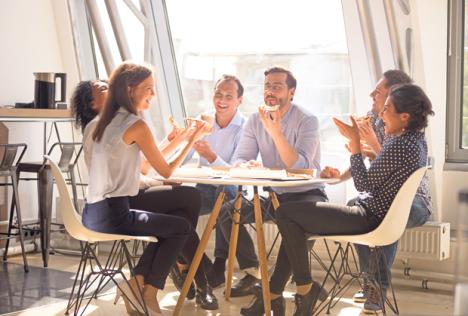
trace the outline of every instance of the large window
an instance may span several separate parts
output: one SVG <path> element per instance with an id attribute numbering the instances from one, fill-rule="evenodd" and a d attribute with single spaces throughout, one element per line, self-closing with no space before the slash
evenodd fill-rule
<path id="1" fill-rule="evenodd" d="M 450 30 L 448 48 L 449 61 L 448 82 L 448 91 L 447 130 L 447 162 L 468 162 L 468 20 L 467 22 L 468 4 L 466 1 L 450 1 Z"/>
<path id="2" fill-rule="evenodd" d="M 185 107 L 189 115 L 197 115 L 213 108 L 212 98 L 214 83 L 223 74 L 232 74 L 239 77 L 245 88 L 243 105 L 239 109 L 247 115 L 256 111 L 258 106 L 263 103 L 263 71 L 272 66 L 282 66 L 292 71 L 298 81 L 294 102 L 319 117 L 321 125 L 322 161 L 327 164 L 343 163 L 343 138 L 339 135 L 330 117 L 355 112 L 354 101 L 342 9 L 340 0 L 314 1 L 291 0 L 293 1 L 249 0 L 230 1 L 224 0 L 171 0 L 166 3 Z"/>
<path id="3" fill-rule="evenodd" d="M 91 0 L 81 1 L 69 0 L 69 4 L 75 39 L 81 80 L 101 78 L 102 79 L 108 78 L 113 69 L 123 61 L 128 60 L 154 65 L 156 81 L 156 97 L 151 108 L 143 114 L 149 123 L 154 127 L 153 131 L 159 139 L 169 132 L 170 125 L 166 118 L 171 115 L 181 120 L 184 115 L 182 99 L 173 56 L 172 45 L 168 36 L 169 32 L 166 22 L 164 1 L 157 0 Z"/>

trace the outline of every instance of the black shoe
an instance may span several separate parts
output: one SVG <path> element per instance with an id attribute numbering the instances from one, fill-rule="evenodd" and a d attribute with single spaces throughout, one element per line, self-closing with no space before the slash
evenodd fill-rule
<path id="1" fill-rule="evenodd" d="M 246 316 L 260 316 L 264 315 L 264 303 L 262 295 L 262 291 L 260 286 L 255 286 L 255 296 L 250 306 L 241 308 L 240 314 Z M 283 296 L 281 296 L 271 301 L 271 311 L 273 312 L 273 316 L 285 316 L 285 300 Z"/>
<path id="2" fill-rule="evenodd" d="M 260 282 L 260 280 L 249 274 L 246 274 L 244 278 L 240 279 L 237 283 L 232 286 L 231 291 L 231 297 L 241 297 L 249 295 L 254 294 L 253 290 L 256 283 Z"/>
<path id="3" fill-rule="evenodd" d="M 185 281 L 187 275 L 187 271 L 180 271 L 176 264 L 175 264 L 171 267 L 169 275 L 175 286 L 179 291 L 179 292 L 182 290 L 184 281 Z M 188 300 L 192 300 L 195 296 L 195 290 L 193 282 L 192 282 L 186 297 Z"/>
<path id="4" fill-rule="evenodd" d="M 211 269 L 206 273 L 206 277 L 208 282 L 212 289 L 216 289 L 221 287 L 224 286 L 225 282 L 225 276 L 224 271 L 216 271 L 215 269 Z"/>
<path id="5" fill-rule="evenodd" d="M 318 283 L 314 282 L 311 288 L 307 294 L 303 295 L 295 294 L 295 311 L 293 316 L 308 316 L 312 315 L 313 310 L 320 294 L 321 287 Z"/>
<path id="6" fill-rule="evenodd" d="M 217 299 L 213 293 L 211 288 L 208 284 L 205 288 L 197 288 L 196 293 L 196 303 L 202 308 L 206 310 L 217 310 L 219 307 Z"/>

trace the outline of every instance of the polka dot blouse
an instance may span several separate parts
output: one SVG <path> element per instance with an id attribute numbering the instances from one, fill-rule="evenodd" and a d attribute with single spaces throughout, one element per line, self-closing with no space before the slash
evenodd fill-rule
<path id="1" fill-rule="evenodd" d="M 426 173 L 423 177 L 420 185 L 417 190 L 416 195 L 419 195 L 423 200 L 425 204 L 428 211 L 432 213 L 432 201 L 430 191 L 428 174 Z M 371 115 L 371 123 L 378 140 L 381 145 L 384 141 L 385 137 L 384 126 L 382 119 L 375 115 L 371 112 L 369 112 L 368 115 Z"/>
<path id="2" fill-rule="evenodd" d="M 382 145 L 382 149 L 368 169 L 366 168 L 362 154 L 355 154 L 350 157 L 351 165 L 351 173 L 356 188 L 360 193 L 357 202 L 363 206 L 377 218 L 379 222 L 382 221 L 399 189 L 414 171 L 421 167 L 426 165 L 427 159 L 427 144 L 425 140 L 424 133 L 418 132 L 407 132 L 397 137 L 386 137 Z"/>

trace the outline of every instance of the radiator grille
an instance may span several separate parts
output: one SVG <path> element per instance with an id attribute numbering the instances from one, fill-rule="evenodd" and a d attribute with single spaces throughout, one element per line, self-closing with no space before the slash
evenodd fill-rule
<path id="1" fill-rule="evenodd" d="M 427 222 L 424 226 L 408 229 L 407 229 L 400 240 L 398 246 L 398 254 L 400 258 L 414 259 L 412 258 L 431 260 L 444 260 L 449 258 L 450 250 L 450 223 L 434 222 Z"/>

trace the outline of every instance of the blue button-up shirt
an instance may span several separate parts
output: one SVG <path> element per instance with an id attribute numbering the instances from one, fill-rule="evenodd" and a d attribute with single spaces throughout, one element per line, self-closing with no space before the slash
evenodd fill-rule
<path id="1" fill-rule="evenodd" d="M 243 126 L 246 120 L 246 119 L 238 110 L 229 124 L 224 128 L 219 127 L 215 119 L 213 125 L 213 132 L 202 139 L 207 141 L 217 156 L 216 160 L 210 163 L 203 157 L 200 157 L 199 166 L 229 166 L 232 162 L 233 155 L 239 143 Z M 192 149 L 187 156 L 186 161 L 190 160 L 196 150 Z"/>
<path id="2" fill-rule="evenodd" d="M 288 142 L 295 150 L 298 155 L 298 159 L 291 168 L 297 168 L 316 169 L 320 172 L 320 154 L 319 123 L 317 117 L 308 113 L 302 108 L 292 103 L 289 109 L 281 120 L 282 131 Z M 260 153 L 263 165 L 269 168 L 286 168 L 277 150 L 272 138 L 264 128 L 260 120 L 258 112 L 250 116 L 245 125 L 239 145 L 233 159 L 233 163 L 240 163 L 257 159 L 258 154 Z M 312 184 L 310 185 L 280 188 L 273 188 L 274 191 L 280 194 L 288 192 L 301 192 L 324 187 L 320 184 Z"/>

